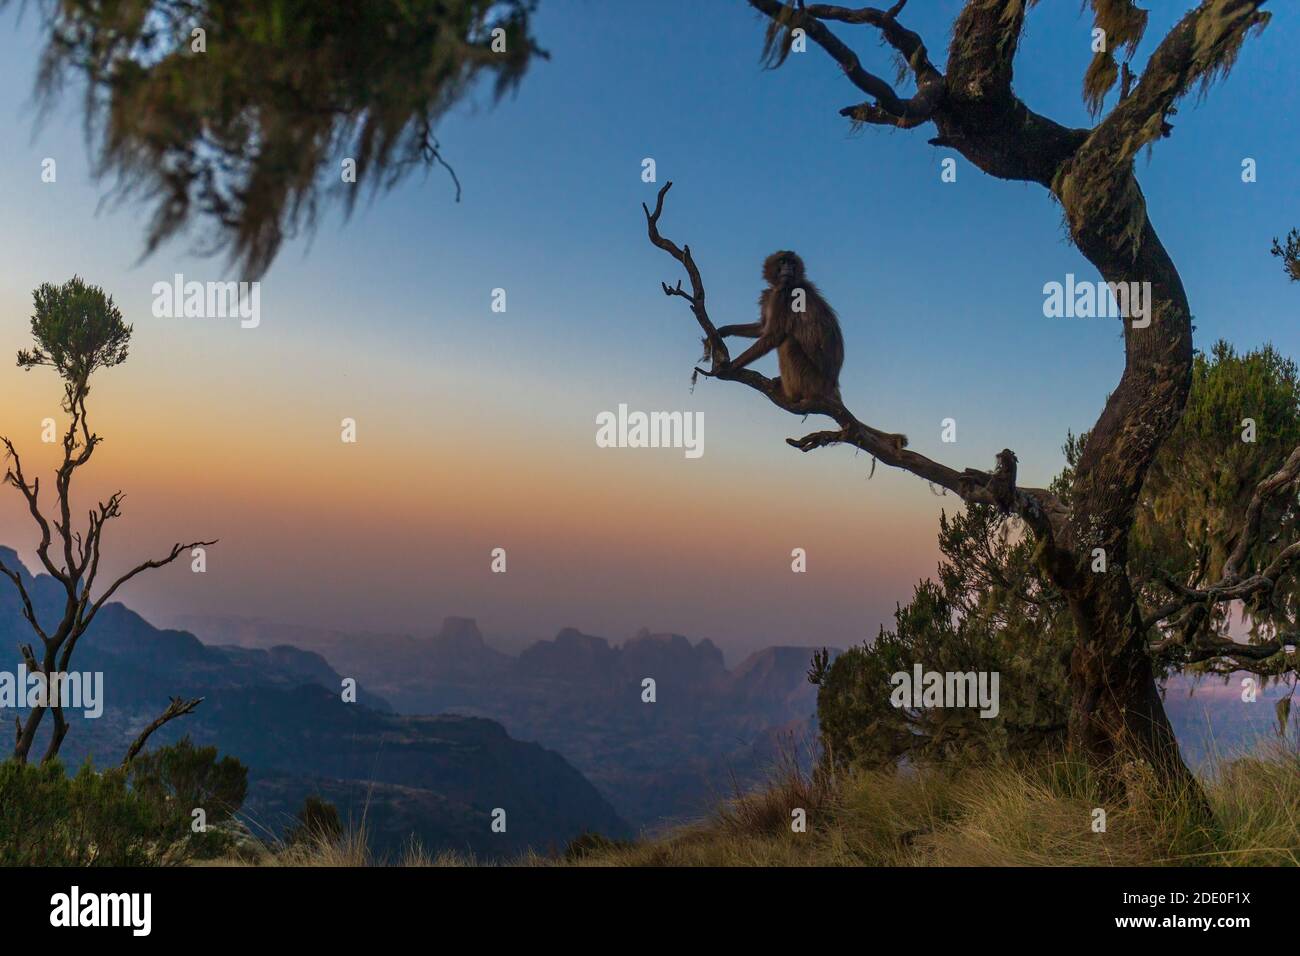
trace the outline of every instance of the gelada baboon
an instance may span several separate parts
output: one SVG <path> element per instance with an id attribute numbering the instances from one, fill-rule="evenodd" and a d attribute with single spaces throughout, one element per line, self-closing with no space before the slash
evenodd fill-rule
<path id="1" fill-rule="evenodd" d="M 779 384 L 785 397 L 796 406 L 839 405 L 841 401 L 838 380 L 844 357 L 844 343 L 837 315 L 813 283 L 806 278 L 804 263 L 794 251 L 782 250 L 767 257 L 762 270 L 767 286 L 759 296 L 760 322 L 726 326 L 718 330 L 720 335 L 752 337 L 758 341 L 729 364 L 734 369 L 745 367 L 774 349 L 778 352 Z M 901 448 L 907 445 L 906 436 L 876 432 Z"/>
<path id="2" fill-rule="evenodd" d="M 840 402 L 838 376 L 844 360 L 843 338 L 836 314 L 814 285 L 806 280 L 802 259 L 793 251 L 778 251 L 767 258 L 763 266 L 763 277 L 768 284 L 759 297 L 760 321 L 752 324 L 726 326 L 718 330 L 722 336 L 740 336 L 756 338 L 757 342 L 731 363 L 731 368 L 743 368 L 774 349 L 778 352 L 780 376 L 778 381 L 786 398 L 795 403 Z"/>

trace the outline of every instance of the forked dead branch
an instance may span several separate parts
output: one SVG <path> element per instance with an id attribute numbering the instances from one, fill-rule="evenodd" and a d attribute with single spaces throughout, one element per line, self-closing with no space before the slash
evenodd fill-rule
<path id="1" fill-rule="evenodd" d="M 660 233 L 658 225 L 663 211 L 665 196 L 673 185 L 670 180 L 660 189 L 653 212 L 643 204 L 650 242 L 683 264 L 693 291 L 685 292 L 679 279 L 675 286 L 660 283 L 666 296 L 685 298 L 703 332 L 706 357 L 711 363 L 708 369 L 697 367 L 694 372 L 711 378 L 740 382 L 764 394 L 773 404 L 795 415 L 821 414 L 832 418 L 840 428 L 814 432 L 797 439 L 786 439 L 790 445 L 804 452 L 834 444 L 846 444 L 857 447 L 890 466 L 900 468 L 961 496 L 964 500 L 999 506 L 1003 504 L 988 486 L 996 474 L 969 468 L 959 471 L 899 445 L 894 434 L 874 428 L 860 421 L 843 402 L 827 398 L 812 402 L 791 402 L 777 381 L 749 368 L 732 367 L 728 348 L 708 313 L 702 277 L 688 245 L 680 246 Z M 1062 515 L 1065 509 L 1050 491 L 1033 488 L 1015 488 L 1014 509 L 1028 524 L 1051 536 L 1051 515 Z"/>

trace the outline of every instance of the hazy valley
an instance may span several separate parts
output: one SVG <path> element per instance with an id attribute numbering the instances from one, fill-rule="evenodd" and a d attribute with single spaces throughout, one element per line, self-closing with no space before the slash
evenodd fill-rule
<path id="1" fill-rule="evenodd" d="M 708 639 L 694 642 L 681 635 L 640 635 L 620 645 L 568 628 L 511 656 L 487 644 L 473 619 L 448 617 L 436 633 L 425 637 L 328 632 L 235 618 L 194 618 L 178 621 L 208 642 L 264 649 L 292 642 L 319 651 L 342 675 L 351 676 L 402 713 L 454 713 L 498 720 L 514 738 L 536 741 L 565 755 L 601 792 L 624 818 L 639 828 L 704 814 L 736 786 L 759 779 L 775 760 L 779 748 L 807 750 L 813 736 L 816 690 L 806 679 L 812 648 L 772 647 L 754 653 L 729 670 L 721 653 Z M 655 702 L 642 701 L 645 677 L 655 681 Z"/>

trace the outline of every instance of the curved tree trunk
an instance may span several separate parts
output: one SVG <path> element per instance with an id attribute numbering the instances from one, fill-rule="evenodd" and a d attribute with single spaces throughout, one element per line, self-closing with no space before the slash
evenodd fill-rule
<path id="1" fill-rule="evenodd" d="M 1124 320 L 1125 370 L 1083 448 L 1071 490 L 1069 519 L 1044 554 L 1044 567 L 1068 600 L 1077 634 L 1070 662 L 1071 716 L 1068 729 L 1071 746 L 1099 765 L 1113 767 L 1126 756 L 1144 760 L 1167 782 L 1187 791 L 1204 807 L 1204 797 L 1181 755 L 1153 678 L 1141 614 L 1127 571 L 1128 541 L 1144 479 L 1160 448 L 1179 421 L 1190 390 L 1193 356 L 1191 312 L 1179 273 L 1148 219 L 1144 197 L 1134 174 L 1133 157 L 1160 122 L 1193 68 L 1194 17 L 1189 17 L 1164 40 L 1147 69 L 1152 80 L 1166 74 L 1176 82 L 1141 85 L 1091 131 L 1068 129 L 1028 109 L 1010 90 L 1010 75 L 1024 7 L 1009 18 L 1006 0 L 970 0 L 955 26 L 944 100 L 933 116 L 943 144 L 958 150 L 983 171 L 997 177 L 1040 182 L 1061 202 L 1074 244 L 1107 282 L 1150 288 L 1142 321 Z M 1092 572 L 1096 548 L 1104 551 L 1106 572 Z"/>
<path id="2" fill-rule="evenodd" d="M 1167 781 L 1200 793 L 1181 755 L 1154 682 L 1139 606 L 1127 575 L 1128 540 L 1145 477 L 1160 448 L 1178 422 L 1190 390 L 1193 356 L 1190 309 L 1179 274 L 1146 216 L 1145 203 L 1129 163 L 1115 164 L 1108 137 L 1095 134 L 1084 140 L 1018 105 L 994 114 L 1014 121 L 980 125 L 976 132 L 941 113 L 935 120 L 946 140 L 988 173 L 1042 180 L 1062 202 L 1075 244 L 1108 283 L 1149 283 L 1149 325 L 1139 328 L 1124 320 L 1126 369 L 1089 436 L 1075 472 L 1069 517 L 1056 542 L 1043 552 L 1046 571 L 1068 600 L 1078 635 L 1069 666 L 1072 709 L 1069 736 L 1073 747 L 1108 766 L 1126 752 L 1147 761 Z M 1018 158 L 1027 135 L 1037 140 L 1033 168 L 1025 168 Z M 1096 548 L 1104 551 L 1106 572 L 1092 572 Z"/>
<path id="3" fill-rule="evenodd" d="M 1193 359 L 1190 310 L 1180 276 L 1146 216 L 1145 202 L 1129 167 L 1115 175 L 1091 160 L 1091 152 L 1110 147 L 1090 140 L 1057 175 L 1054 190 L 1062 200 L 1075 242 L 1107 282 L 1150 283 L 1148 326 L 1125 320 L 1126 368 L 1082 450 L 1071 492 L 1072 511 L 1065 537 L 1067 547 L 1076 557 L 1073 572 L 1060 582 L 1071 608 L 1077 635 L 1070 663 L 1071 715 L 1070 744 L 1103 766 L 1128 757 L 1148 761 L 1163 780 L 1184 792 L 1204 811 L 1205 797 L 1182 758 L 1154 681 L 1148 647 L 1149 638 L 1127 571 L 1128 541 L 1139 496 L 1151 463 L 1180 418 L 1190 390 Z M 1092 557 L 1100 549 L 1106 555 L 1106 572 L 1092 572 Z M 1084 183 L 1073 181 L 1078 168 Z"/>

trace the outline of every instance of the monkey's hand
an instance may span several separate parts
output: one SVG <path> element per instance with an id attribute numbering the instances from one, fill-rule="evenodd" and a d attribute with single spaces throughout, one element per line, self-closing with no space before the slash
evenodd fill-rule
<path id="1" fill-rule="evenodd" d="M 712 363 L 713 371 L 730 370 L 732 364 L 725 344 L 719 341 L 716 346 L 707 336 L 701 339 L 703 349 L 700 361 Z"/>

